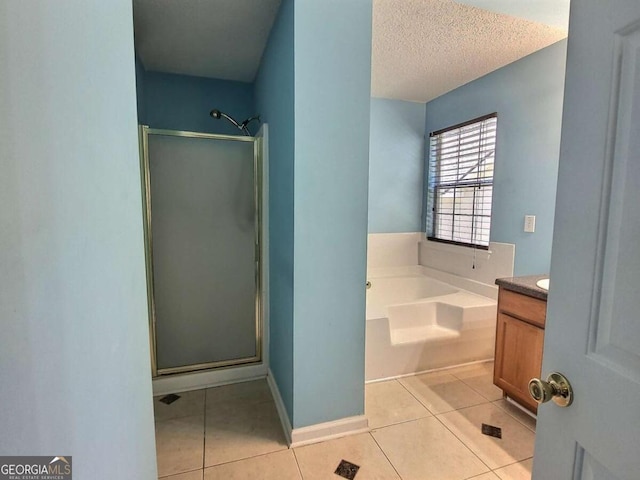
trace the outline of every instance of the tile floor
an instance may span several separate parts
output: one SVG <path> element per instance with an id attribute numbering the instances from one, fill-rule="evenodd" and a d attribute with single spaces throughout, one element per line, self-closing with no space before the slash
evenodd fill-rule
<path id="1" fill-rule="evenodd" d="M 180 399 L 167 406 L 154 398 L 159 477 L 168 480 L 212 480 L 223 479 L 298 480 L 341 479 L 333 473 L 343 459 L 360 467 L 355 476 L 356 480 L 381 479 L 426 480 L 530 480 L 535 432 L 535 420 L 503 400 L 501 391 L 492 384 L 492 363 L 487 363 L 366 385 L 366 414 L 371 428 L 370 432 L 288 450 L 268 385 L 264 380 L 183 393 Z M 502 440 L 481 434 L 481 423 L 502 427 Z"/>

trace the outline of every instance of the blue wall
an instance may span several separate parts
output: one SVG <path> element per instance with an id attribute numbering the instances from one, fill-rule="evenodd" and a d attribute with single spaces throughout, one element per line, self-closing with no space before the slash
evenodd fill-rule
<path id="1" fill-rule="evenodd" d="M 515 275 L 549 273 L 559 155 L 567 41 L 563 40 L 429 102 L 426 108 L 426 133 L 493 112 L 498 112 L 498 122 L 491 234 L 491 241 L 516 243 Z M 536 233 L 523 233 L 524 214 L 536 214 Z"/>
<path id="2" fill-rule="evenodd" d="M 4 455 L 53 455 L 60 452 L 73 456 L 74 478 L 108 479 L 117 478 L 157 479 L 154 433 L 137 129 L 132 4 L 130 0 L 99 2 L 66 0 L 63 7 L 48 0 L 5 0 L 0 3 L 0 60 L 0 124 L 0 272 L 0 384 L 0 452 Z"/>
<path id="3" fill-rule="evenodd" d="M 261 113 L 263 121 L 269 124 L 269 208 L 270 221 L 269 232 L 270 264 L 270 367 L 288 413 L 290 422 L 293 423 L 293 367 L 293 277 L 294 233 L 293 229 L 294 185 L 294 32 L 293 0 L 283 0 L 269 38 L 255 82 L 256 110 Z"/>
<path id="4" fill-rule="evenodd" d="M 367 209 L 371 56 L 371 0 L 329 1 L 295 0 L 284 0 L 271 33 L 254 86 L 255 108 L 269 125 L 270 197 L 270 366 L 293 428 L 364 414 L 364 351 Z M 217 125 L 208 116 L 209 109 L 216 107 L 240 118 L 254 114 L 253 96 L 246 95 L 244 86 L 199 79 L 145 72 L 145 121 L 153 127 L 204 130 Z M 344 118 L 358 119 L 345 129 Z M 250 111 L 241 112 L 243 106 L 250 105 Z"/>
<path id="5" fill-rule="evenodd" d="M 144 97 L 143 104 L 138 106 L 144 110 L 138 116 L 144 119 L 144 123 L 154 128 L 237 135 L 242 134 L 238 129 L 225 120 L 214 120 L 208 113 L 213 109 L 218 109 L 234 118 L 239 122 L 256 114 L 252 84 L 246 83 L 156 72 L 144 71 L 143 75 L 144 79 L 138 90 Z M 249 129 L 255 134 L 260 125 L 253 121 Z"/>
<path id="6" fill-rule="evenodd" d="M 364 414 L 364 354 L 367 208 L 371 58 L 371 0 L 298 0 L 295 4 L 295 187 L 294 216 L 295 238 L 294 289 L 294 428 Z"/>
<path id="7" fill-rule="evenodd" d="M 395 100 L 371 98 L 369 188 L 369 198 L 368 229 L 369 233 L 417 232 L 421 230 L 421 221 L 423 186 L 426 104 Z"/>
<path id="8" fill-rule="evenodd" d="M 142 125 L 146 125 L 146 105 L 145 90 L 144 86 L 146 70 L 142 62 L 136 54 L 135 59 L 136 88 L 137 111 L 138 124 Z"/>
<path id="9" fill-rule="evenodd" d="M 255 84 L 256 106 L 269 126 L 270 164 L 270 365 L 294 429 L 364 413 L 364 328 L 367 210 L 371 35 L 371 0 L 354 0 L 349 2 L 297 0 L 284 0 L 269 39 Z M 348 128 L 336 117 L 336 113 L 360 120 Z"/>

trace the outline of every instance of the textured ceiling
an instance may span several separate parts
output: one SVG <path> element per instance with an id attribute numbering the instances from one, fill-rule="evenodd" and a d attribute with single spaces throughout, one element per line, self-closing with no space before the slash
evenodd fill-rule
<path id="1" fill-rule="evenodd" d="M 570 0 L 373 0 L 372 79 L 372 96 L 426 102 L 566 37 L 568 30 L 548 25 L 566 25 Z M 133 0 L 136 50 L 147 70 L 250 82 L 254 80 L 271 28 L 281 0 Z"/>
<path id="2" fill-rule="evenodd" d="M 456 2 L 485 9 L 491 11 L 510 15 L 545 24 L 551 26 L 567 30 L 569 20 L 570 0 L 528 0 L 524 1 L 504 0 L 455 0 Z"/>
<path id="3" fill-rule="evenodd" d="M 147 70 L 249 82 L 254 80 L 266 42 L 281 0 L 133 0 L 136 51 Z"/>
<path id="4" fill-rule="evenodd" d="M 447 0 L 373 0 L 372 96 L 422 102 L 426 102 L 566 37 L 568 31 L 508 15 L 497 13 Z"/>

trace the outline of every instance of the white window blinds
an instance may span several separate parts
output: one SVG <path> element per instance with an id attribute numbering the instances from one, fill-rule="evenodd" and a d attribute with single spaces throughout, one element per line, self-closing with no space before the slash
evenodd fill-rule
<path id="1" fill-rule="evenodd" d="M 489 115 L 442 130 L 430 134 L 430 142 L 428 168 L 427 215 L 426 222 L 428 239 L 488 249 L 490 230 L 497 123 L 497 113 Z"/>

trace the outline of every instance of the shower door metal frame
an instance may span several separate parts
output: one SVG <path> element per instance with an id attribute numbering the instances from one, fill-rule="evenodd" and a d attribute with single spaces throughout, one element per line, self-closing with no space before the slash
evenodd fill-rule
<path id="1" fill-rule="evenodd" d="M 145 253 L 148 315 L 150 337 L 152 377 L 200 371 L 218 368 L 260 363 L 262 359 L 263 323 L 262 300 L 262 204 L 262 160 L 260 140 L 256 137 L 240 136 L 160 129 L 155 129 L 141 124 L 139 128 L 141 173 L 143 205 Z M 152 220 L 150 171 L 149 158 L 149 135 L 169 136 L 253 143 L 255 230 L 254 257 L 255 267 L 255 334 L 256 356 L 168 368 L 158 369 L 157 364 L 157 346 L 155 300 L 154 295 Z"/>

